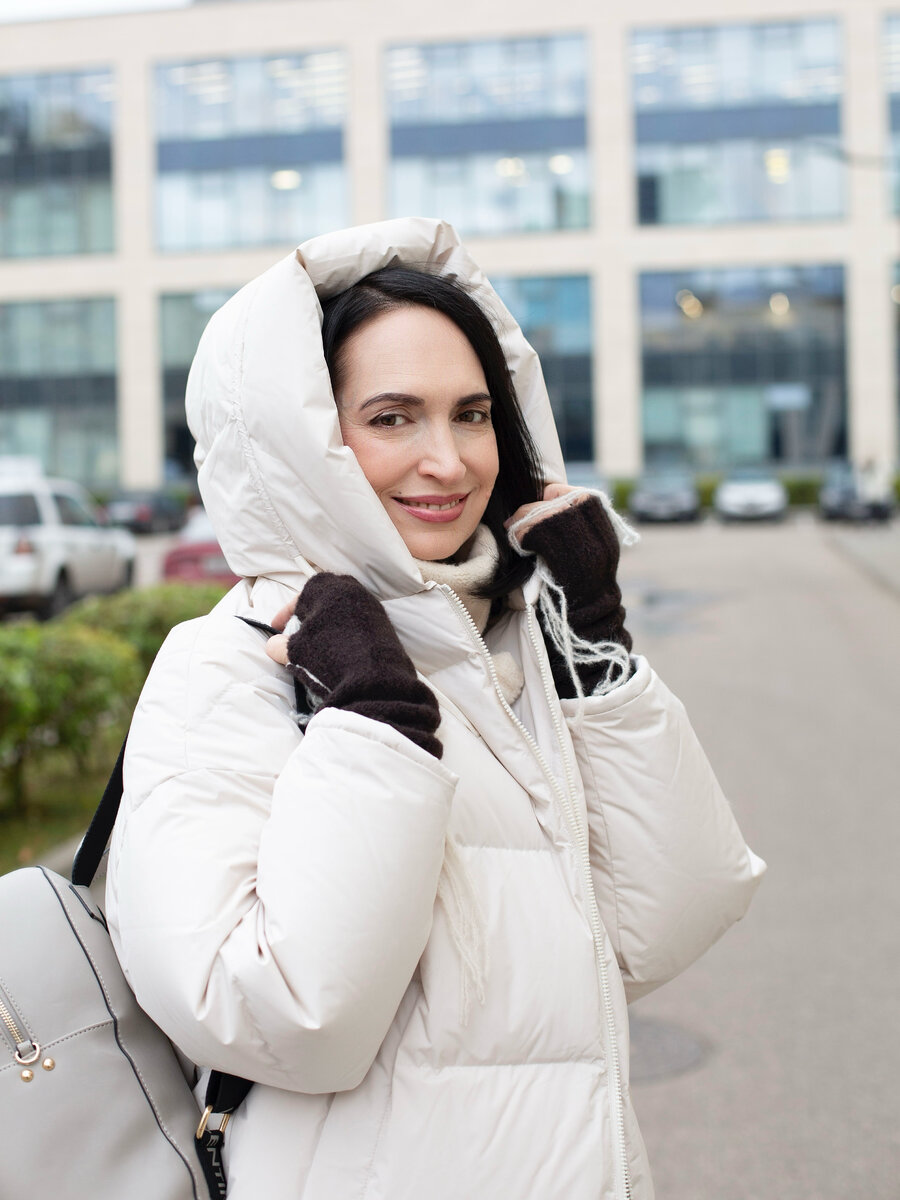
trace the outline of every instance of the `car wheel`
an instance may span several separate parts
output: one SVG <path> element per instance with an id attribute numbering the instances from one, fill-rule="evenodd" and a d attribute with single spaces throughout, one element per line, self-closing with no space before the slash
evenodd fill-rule
<path id="1" fill-rule="evenodd" d="M 52 591 L 41 606 L 40 615 L 46 621 L 59 615 L 74 601 L 75 596 L 66 574 L 63 570 L 58 576 Z"/>

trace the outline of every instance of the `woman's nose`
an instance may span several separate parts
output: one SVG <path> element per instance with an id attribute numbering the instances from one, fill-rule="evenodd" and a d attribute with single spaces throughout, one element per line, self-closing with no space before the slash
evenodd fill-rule
<path id="1" fill-rule="evenodd" d="M 454 433 L 449 427 L 445 429 L 434 429 L 429 432 L 418 467 L 420 475 L 436 478 L 447 484 L 462 481 L 466 472 L 466 466 L 461 457 Z"/>

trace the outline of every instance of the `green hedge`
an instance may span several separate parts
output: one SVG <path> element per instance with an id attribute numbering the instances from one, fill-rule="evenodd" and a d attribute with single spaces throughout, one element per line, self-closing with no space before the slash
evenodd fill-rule
<path id="1" fill-rule="evenodd" d="M 228 590 L 220 585 L 168 583 L 137 590 L 126 590 L 112 595 L 88 597 L 67 610 L 56 622 L 63 627 L 79 627 L 102 630 L 114 634 L 130 644 L 138 652 L 145 674 L 171 628 L 177 624 L 209 612 Z"/>
<path id="2" fill-rule="evenodd" d="M 27 806 L 26 770 L 63 751 L 72 756 L 79 768 L 83 770 L 96 739 L 107 726 L 128 718 L 143 677 L 138 654 L 131 646 L 109 633 L 51 623 L 0 626 L 0 795 L 6 810 L 22 814 Z"/>
<path id="3" fill-rule="evenodd" d="M 29 806 L 28 775 L 53 775 L 52 764 L 64 756 L 84 770 L 93 748 L 102 741 L 108 756 L 110 739 L 101 735 L 113 728 L 121 738 L 151 663 L 170 629 L 176 624 L 207 613 L 225 593 L 221 586 L 178 584 L 164 585 L 83 600 L 58 618 L 45 624 L 25 623 L 0 626 L 0 814 L 23 814 Z M 41 795 L 41 804 L 52 804 L 52 797 Z"/>

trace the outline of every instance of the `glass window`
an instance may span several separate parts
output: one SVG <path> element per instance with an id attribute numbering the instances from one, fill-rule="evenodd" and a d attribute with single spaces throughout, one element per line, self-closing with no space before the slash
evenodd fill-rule
<path id="1" fill-rule="evenodd" d="M 0 304 L 0 455 L 25 455 L 37 458 L 49 474 L 75 479 L 90 486 L 111 486 L 117 479 L 116 370 L 115 361 L 115 311 L 112 299 L 90 299 Z"/>
<path id="2" fill-rule="evenodd" d="M 512 154 L 401 158 L 392 165 L 391 204 L 393 214 L 438 213 L 459 228 L 478 234 L 504 234 L 514 229 L 522 232 L 586 227 L 589 222 L 589 184 L 586 152 L 569 147 L 550 154 Z"/>
<path id="3" fill-rule="evenodd" d="M 736 464 L 773 460 L 792 465 L 818 464 L 845 451 L 846 427 L 843 268 L 828 266 L 723 269 L 691 272 L 644 273 L 641 280 L 644 453 L 648 463 L 679 462 L 696 469 L 712 470 Z"/>
<path id="4" fill-rule="evenodd" d="M 84 72 L 0 77 L 0 258 L 109 252 L 113 249 L 111 123 L 113 84 L 109 70 Z"/>
<path id="5" fill-rule="evenodd" d="M 297 241 L 345 225 L 347 204 L 343 144 L 347 84 L 345 55 L 337 50 L 311 53 L 162 64 L 156 70 L 157 175 L 156 192 L 157 245 L 164 251 L 206 250 Z"/>
<path id="6" fill-rule="evenodd" d="M 192 476 L 194 442 L 187 427 L 185 415 L 185 391 L 189 369 L 201 336 L 210 318 L 235 292 L 235 289 L 210 289 L 193 293 L 163 295 L 160 302 L 161 355 L 163 375 L 165 460 L 167 476 Z"/>
<path id="7" fill-rule="evenodd" d="M 503 302 L 519 323 L 526 337 L 539 355 L 564 455 L 568 462 L 591 462 L 593 458 L 592 356 L 590 282 L 588 276 L 551 276 L 522 278 L 502 277 L 491 280 Z"/>
<path id="8" fill-rule="evenodd" d="M 631 61 L 636 130 L 637 206 L 640 224 L 708 224 L 737 221 L 834 219 L 843 215 L 845 168 L 841 156 L 839 103 L 843 85 L 838 23 L 833 20 L 821 20 L 644 30 L 632 34 Z"/>
<path id="9" fill-rule="evenodd" d="M 590 221 L 589 174 L 586 146 L 586 42 L 580 35 L 549 38 L 493 39 L 451 44 L 395 46 L 387 51 L 387 95 L 391 126 L 390 212 L 395 216 L 425 212 L 441 214 L 470 235 L 588 227 Z"/>
<path id="10" fill-rule="evenodd" d="M 53 498 L 55 502 L 63 525 L 79 527 L 93 527 L 96 523 L 94 518 L 75 498 L 63 493 L 54 493 Z"/>
<path id="11" fill-rule="evenodd" d="M 0 495 L 0 527 L 37 525 L 41 523 L 40 516 L 35 496 L 31 493 L 25 494 L 12 494 Z"/>
<path id="12" fill-rule="evenodd" d="M 842 61 L 838 21 L 830 18 L 801 21 L 646 29 L 631 34 L 631 63 L 635 108 L 641 110 L 701 107 L 767 106 L 775 102 L 796 105 L 815 104 L 840 97 L 842 86 Z"/>
<path id="13" fill-rule="evenodd" d="M 485 40 L 451 44 L 409 45 L 390 48 L 387 53 L 387 94 L 391 123 L 453 124 L 465 120 L 492 121 L 501 118 L 520 120 L 526 115 L 583 115 L 586 104 L 586 41 L 581 35 L 545 38 Z"/>

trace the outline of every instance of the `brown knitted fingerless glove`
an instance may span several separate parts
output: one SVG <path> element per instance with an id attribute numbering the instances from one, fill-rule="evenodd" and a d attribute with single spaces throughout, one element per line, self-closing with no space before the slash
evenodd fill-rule
<path id="1" fill-rule="evenodd" d="M 435 735 L 440 721 L 439 705 L 430 688 L 417 677 L 415 667 L 403 647 L 381 603 L 354 578 L 321 572 L 309 580 L 299 597 L 294 611 L 302 627 L 288 638 L 288 670 L 304 685 L 316 708 L 332 707 L 354 712 L 389 725 L 440 760 L 443 747 Z"/>
<path id="2" fill-rule="evenodd" d="M 616 576 L 620 553 L 619 542 L 608 515 L 598 499 L 593 496 L 586 500 L 566 507 L 533 525 L 521 539 L 522 548 L 543 558 L 566 597 L 569 625 L 575 634 L 589 642 L 613 641 L 631 651 L 632 639 L 624 625 L 625 613 Z M 544 636 L 557 693 L 562 698 L 572 698 L 577 694 L 566 663 L 544 629 Z M 588 696 L 607 674 L 608 663 L 576 664 L 583 692 Z M 621 681 L 621 667 L 613 666 L 610 677 L 613 682 Z"/>

